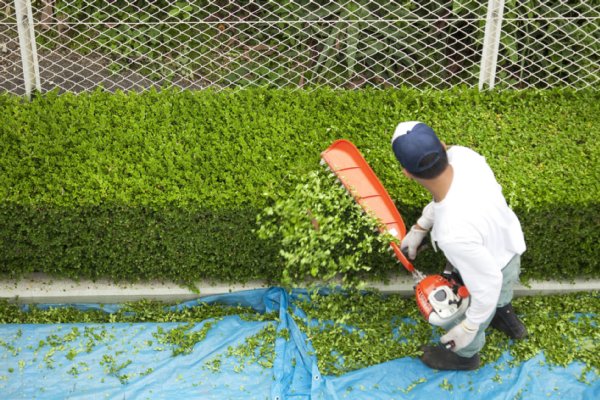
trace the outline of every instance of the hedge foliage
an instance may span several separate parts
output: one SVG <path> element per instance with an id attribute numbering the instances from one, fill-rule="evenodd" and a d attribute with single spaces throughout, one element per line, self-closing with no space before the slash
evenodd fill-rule
<path id="1" fill-rule="evenodd" d="M 421 187 L 403 177 L 390 149 L 390 136 L 398 121 L 421 120 L 430 123 L 445 142 L 469 146 L 486 156 L 504 189 L 507 199 L 521 219 L 529 246 L 522 263 L 524 278 L 570 278 L 582 276 L 599 277 L 600 209 L 600 91 L 525 91 L 490 93 L 461 88 L 447 91 L 384 90 L 340 91 L 325 89 L 310 91 L 256 89 L 237 91 L 149 91 L 142 94 L 98 91 L 82 94 L 48 92 L 29 102 L 8 94 L 0 95 L 0 275 L 17 278 L 35 270 L 71 278 L 109 278 L 120 282 L 161 278 L 188 284 L 202 278 L 238 282 L 262 278 L 276 283 L 281 277 L 276 245 L 256 237 L 256 217 L 267 205 L 268 197 L 287 195 L 301 176 L 318 169 L 320 153 L 335 139 L 347 138 L 356 144 L 397 203 L 406 223 L 411 224 L 430 197 Z M 439 255 L 424 255 L 418 259 L 418 266 L 427 271 L 441 269 Z"/>

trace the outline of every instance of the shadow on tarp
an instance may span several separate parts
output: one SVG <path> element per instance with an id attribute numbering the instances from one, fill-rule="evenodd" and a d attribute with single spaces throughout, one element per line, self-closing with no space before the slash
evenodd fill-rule
<path id="1" fill-rule="evenodd" d="M 398 359 L 338 376 L 321 376 L 312 346 L 297 326 L 291 315 L 305 315 L 293 302 L 299 297 L 306 301 L 305 291 L 298 290 L 288 294 L 280 288 L 269 288 L 210 296 L 171 307 L 177 309 L 192 306 L 201 302 L 248 306 L 260 312 L 279 311 L 279 321 L 245 321 L 236 316 L 229 316 L 217 321 L 191 353 L 176 356 L 154 335 L 161 327 L 165 332 L 184 323 L 150 323 L 12 324 L 0 325 L 0 398 L 5 399 L 317 399 L 419 399 L 426 398 L 449 399 L 600 399 L 599 377 L 589 371 L 587 384 L 578 380 L 584 368 L 583 363 L 573 363 L 566 367 L 549 367 L 542 354 L 515 367 L 509 367 L 510 355 L 504 354 L 498 361 L 471 372 L 445 372 L 430 370 L 414 357 Z M 277 336 L 273 368 L 265 368 L 255 363 L 242 363 L 225 355 L 228 347 L 243 344 L 246 338 L 257 333 L 268 324 L 276 324 L 278 330 L 289 329 L 289 340 Z M 119 305 L 103 305 L 101 309 L 109 312 L 118 310 Z M 101 308 L 97 305 L 73 305 L 82 309 Z M 195 324 L 192 331 L 200 330 L 207 321 Z"/>

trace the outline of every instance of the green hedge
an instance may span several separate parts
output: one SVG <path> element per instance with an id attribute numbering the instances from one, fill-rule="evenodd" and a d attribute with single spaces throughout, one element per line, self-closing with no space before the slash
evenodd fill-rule
<path id="1" fill-rule="evenodd" d="M 599 277 L 600 209 L 600 91 L 533 91 L 482 93 L 468 89 L 422 92 L 413 90 L 299 91 L 256 89 L 239 91 L 151 91 L 140 94 L 96 92 L 76 95 L 49 93 L 28 102 L 8 94 L 0 96 L 0 275 L 14 278 L 35 270 L 72 278 L 101 278 L 129 281 L 163 278 L 187 284 L 201 278 L 239 282 L 262 278 L 276 283 L 280 275 L 276 246 L 256 237 L 256 216 L 267 204 L 266 192 L 284 197 L 304 174 L 319 168 L 319 155 L 335 138 L 348 138 L 358 146 L 396 202 L 408 225 L 428 200 L 427 192 L 403 177 L 390 149 L 390 136 L 396 124 L 404 119 L 428 121 L 446 142 L 470 146 L 487 157 L 504 189 L 504 194 L 523 222 L 528 248 L 523 261 L 524 278 Z M 423 255 L 417 265 L 428 271 L 440 269 L 440 255 Z M 374 271 L 394 269 L 392 258 Z"/>

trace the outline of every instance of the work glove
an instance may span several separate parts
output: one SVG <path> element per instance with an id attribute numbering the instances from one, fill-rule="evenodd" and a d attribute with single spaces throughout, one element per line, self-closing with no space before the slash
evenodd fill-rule
<path id="1" fill-rule="evenodd" d="M 455 352 L 460 350 L 464 348 L 470 344 L 474 339 L 477 333 L 479 328 L 479 324 L 474 324 L 470 322 L 466 319 L 454 327 L 439 339 L 444 344 L 450 349 Z"/>
<path id="2" fill-rule="evenodd" d="M 420 229 L 417 225 L 413 225 L 410 230 L 405 236 L 402 240 L 401 245 L 401 251 L 408 253 L 408 257 L 412 260 L 416 259 L 417 250 L 428 233 L 428 231 Z"/>
<path id="3" fill-rule="evenodd" d="M 401 249 L 403 252 L 407 250 L 408 256 L 411 260 L 415 259 L 417 254 L 417 250 L 433 225 L 434 217 L 433 202 L 430 202 L 423 210 L 421 217 L 418 219 L 416 224 L 412 226 L 408 233 L 406 234 L 401 243 Z"/>

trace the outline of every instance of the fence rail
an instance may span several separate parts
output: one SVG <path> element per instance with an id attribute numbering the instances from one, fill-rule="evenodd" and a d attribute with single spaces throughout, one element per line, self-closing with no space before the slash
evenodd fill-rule
<path id="1" fill-rule="evenodd" d="M 391 87 L 444 88 L 460 85 L 507 89 L 565 87 L 598 89 L 600 81 L 600 0 L 489 0 L 487 4 L 473 0 L 397 1 L 381 0 L 330 1 L 326 0 L 216 0 L 162 0 L 144 1 L 114 0 L 0 0 L 0 90 L 27 95 L 32 89 L 81 92 L 101 86 L 108 90 L 144 90 L 154 87 L 173 86 L 186 89 L 262 86 L 302 88 L 324 85 L 337 88 Z"/>

